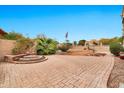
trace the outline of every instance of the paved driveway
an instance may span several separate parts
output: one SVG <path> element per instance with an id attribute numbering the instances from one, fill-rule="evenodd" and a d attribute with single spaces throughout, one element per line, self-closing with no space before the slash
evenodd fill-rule
<path id="1" fill-rule="evenodd" d="M 112 68 L 114 63 L 113 58 L 109 56 L 103 57 L 96 57 L 72 56 L 67 56 L 55 55 L 51 55 L 53 56 L 48 56 L 48 60 L 44 62 L 32 64 L 14 64 L 2 62 L 0 64 L 0 87 L 42 87 L 47 87 L 51 88 L 56 87 L 64 87 L 68 88 L 77 87 L 75 88 L 82 87 L 107 87 L 107 81 Z"/>

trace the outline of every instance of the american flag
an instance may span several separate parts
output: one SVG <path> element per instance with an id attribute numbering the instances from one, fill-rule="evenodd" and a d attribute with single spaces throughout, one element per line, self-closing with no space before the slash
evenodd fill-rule
<path id="1" fill-rule="evenodd" d="M 68 37 L 68 31 L 65 36 L 67 39 Z"/>

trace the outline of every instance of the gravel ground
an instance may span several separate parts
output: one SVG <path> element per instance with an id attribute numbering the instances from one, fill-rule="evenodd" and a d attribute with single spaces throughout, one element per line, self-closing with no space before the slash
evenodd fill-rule
<path id="1" fill-rule="evenodd" d="M 124 85 L 124 60 L 121 59 L 117 57 L 115 57 L 115 64 L 110 76 L 108 82 L 108 87 L 111 88 L 117 88 L 121 86 L 119 85 L 123 83 Z"/>

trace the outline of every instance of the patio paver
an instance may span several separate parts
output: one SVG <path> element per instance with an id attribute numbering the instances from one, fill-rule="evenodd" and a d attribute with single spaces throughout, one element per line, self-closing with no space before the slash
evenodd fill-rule
<path id="1" fill-rule="evenodd" d="M 71 88 L 75 87 L 77 88 L 94 87 L 92 88 L 98 87 L 102 88 L 103 87 L 107 87 L 107 81 L 112 69 L 114 64 L 114 60 L 113 57 L 109 56 L 102 57 L 78 56 L 69 56 L 55 55 L 51 55 L 53 56 L 48 56 L 48 60 L 44 62 L 32 64 L 14 64 L 2 62 L 0 62 L 0 87 L 18 87 L 23 88 L 21 87 L 30 88 L 38 87 L 47 88 L 45 87 L 52 88 Z"/>

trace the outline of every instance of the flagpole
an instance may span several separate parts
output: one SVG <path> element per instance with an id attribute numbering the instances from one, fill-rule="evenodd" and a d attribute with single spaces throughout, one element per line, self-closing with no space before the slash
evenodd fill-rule
<path id="1" fill-rule="evenodd" d="M 68 43 L 68 31 L 65 35 L 66 43 Z"/>

